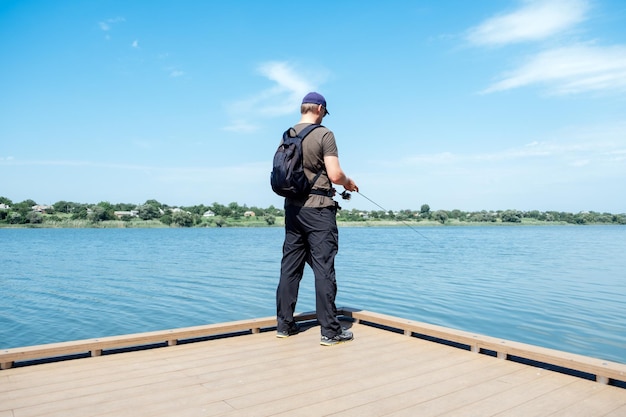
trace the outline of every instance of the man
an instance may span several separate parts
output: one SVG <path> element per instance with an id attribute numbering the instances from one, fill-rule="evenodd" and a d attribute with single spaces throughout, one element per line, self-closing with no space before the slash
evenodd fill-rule
<path id="1" fill-rule="evenodd" d="M 279 284 L 277 290 L 277 337 L 284 338 L 298 333 L 298 328 L 293 317 L 305 263 L 309 263 L 315 275 L 316 307 L 317 318 L 321 328 L 321 345 L 329 346 L 348 341 L 353 339 L 352 332 L 342 328 L 338 319 L 335 302 L 337 290 L 335 275 L 334 260 L 338 250 L 338 230 L 336 222 L 337 203 L 332 198 L 335 192 L 332 184 L 342 185 L 348 191 L 358 191 L 358 185 L 343 172 L 340 166 L 334 135 L 330 130 L 322 126 L 313 130 L 302 142 L 304 171 L 310 182 L 321 172 L 313 186 L 312 194 L 301 200 L 285 198 L 285 236 Z M 302 99 L 300 122 L 293 127 L 297 134 L 310 124 L 320 124 L 328 112 L 325 98 L 319 93 L 311 92 Z"/>

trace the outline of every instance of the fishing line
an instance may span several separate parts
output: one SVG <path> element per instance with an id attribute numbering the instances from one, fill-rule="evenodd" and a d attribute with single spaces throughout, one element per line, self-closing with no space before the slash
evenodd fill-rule
<path id="1" fill-rule="evenodd" d="M 424 239 L 430 243 L 434 246 L 436 246 L 434 242 L 416 229 L 416 228 L 412 226 L 407 222 L 401 219 L 399 221 L 414 231 Z M 370 202 L 385 212 L 388 213 L 389 211 L 359 191 L 357 191 L 357 193 Z M 350 199 L 350 194 L 344 191 L 345 192 L 341 194 L 343 199 Z M 348 195 L 344 197 L 344 193 Z"/>

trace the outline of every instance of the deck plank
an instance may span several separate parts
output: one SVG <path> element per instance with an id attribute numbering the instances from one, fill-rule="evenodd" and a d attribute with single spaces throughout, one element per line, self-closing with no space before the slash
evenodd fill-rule
<path id="1" fill-rule="evenodd" d="M 534 368 L 530 368 L 522 373 L 513 375 L 523 377 L 516 381 L 506 381 L 510 384 L 501 391 L 492 391 L 484 398 L 474 401 L 468 401 L 454 409 L 449 410 L 445 415 L 451 417 L 460 417 L 490 415 L 496 415 L 507 411 L 530 401 L 574 381 L 556 373 Z"/>
<path id="2" fill-rule="evenodd" d="M 622 407 L 626 406 L 626 401 L 623 396 L 619 395 L 616 391 L 608 389 L 600 389 L 588 396 L 584 396 L 576 403 L 564 408 L 553 414 L 554 417 L 582 417 L 599 414 L 603 415 L 614 411 Z"/>
<path id="3" fill-rule="evenodd" d="M 475 353 L 358 323 L 350 323 L 355 333 L 355 341 L 332 347 L 319 346 L 319 326 L 308 327 L 299 335 L 285 339 L 277 339 L 273 331 L 250 334 L 141 351 L 136 351 L 0 370 L 0 417 L 45 417 L 196 416 L 376 416 L 380 415 L 513 416 L 622 416 L 626 408 L 626 390 L 513 362 Z"/>
<path id="4" fill-rule="evenodd" d="M 595 392 L 613 388 L 598 384 L 594 385 L 585 380 L 577 379 L 570 383 L 562 386 L 554 390 L 547 392 L 532 400 L 518 406 L 495 415 L 499 417 L 522 416 L 544 416 L 551 415 L 578 403 L 581 398 L 586 398 L 590 396 Z M 592 413 L 587 416 L 602 416 L 606 413 Z"/>

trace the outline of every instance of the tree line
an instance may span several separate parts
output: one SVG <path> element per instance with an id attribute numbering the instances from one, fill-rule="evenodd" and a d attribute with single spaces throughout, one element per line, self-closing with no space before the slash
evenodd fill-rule
<path id="1" fill-rule="evenodd" d="M 267 208 L 251 207 L 234 202 L 224 205 L 216 202 L 211 205 L 171 206 L 152 199 L 142 204 L 100 202 L 96 204 L 89 204 L 66 201 L 59 201 L 51 205 L 41 205 L 30 199 L 15 203 L 8 198 L 0 196 L 0 224 L 17 225 L 58 225 L 70 221 L 79 221 L 95 224 L 108 221 L 139 222 L 153 221 L 168 226 L 188 227 L 207 226 L 221 227 L 239 223 L 243 218 L 260 224 L 275 225 L 276 219 L 284 216 L 284 209 L 272 206 Z M 428 204 L 423 204 L 419 210 L 379 211 L 366 211 L 357 209 L 341 210 L 338 215 L 339 221 L 352 222 L 434 222 L 442 224 L 475 223 L 515 223 L 538 222 L 578 224 L 626 224 L 626 213 L 616 214 L 589 211 L 574 213 L 536 210 L 526 211 L 515 210 L 479 211 L 468 212 L 456 209 L 452 210 L 432 210 Z"/>

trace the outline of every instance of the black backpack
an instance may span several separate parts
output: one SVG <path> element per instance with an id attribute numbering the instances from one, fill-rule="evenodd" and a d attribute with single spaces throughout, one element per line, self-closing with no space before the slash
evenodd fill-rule
<path id="1" fill-rule="evenodd" d="M 311 189 L 323 171 L 318 172 L 312 182 L 309 182 L 305 174 L 303 166 L 303 161 L 302 142 L 310 132 L 319 127 L 319 124 L 311 124 L 303 129 L 299 134 L 291 135 L 296 132 L 291 128 L 284 132 L 283 139 L 274 156 L 273 163 L 273 169 L 271 173 L 270 180 L 273 191 L 280 196 L 296 199 L 302 199 L 311 194 L 327 195 L 328 191 L 314 190 Z"/>

